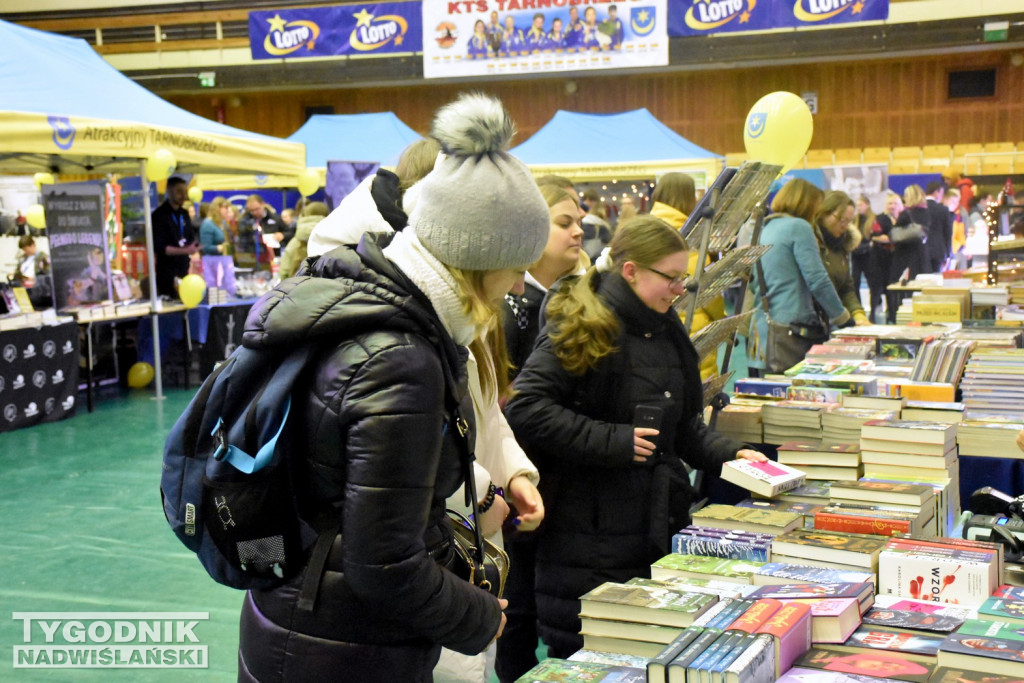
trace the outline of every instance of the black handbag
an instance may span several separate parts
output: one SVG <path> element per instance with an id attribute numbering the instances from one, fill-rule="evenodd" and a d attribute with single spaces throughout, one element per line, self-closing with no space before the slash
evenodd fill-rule
<path id="1" fill-rule="evenodd" d="M 447 513 L 452 532 L 452 555 L 447 566 L 454 574 L 501 599 L 509 571 L 509 559 L 506 552 L 483 537 L 477 521 L 469 519 L 458 511 L 448 509 Z M 469 426 L 456 407 L 454 415 L 454 420 L 457 432 L 464 442 L 463 459 L 467 508 L 476 509 L 478 501 L 474 471 L 475 454 L 472 441 L 469 437 Z"/>
<path id="2" fill-rule="evenodd" d="M 765 341 L 765 352 L 766 372 L 773 374 L 783 373 L 804 359 L 811 346 L 827 341 L 829 337 L 828 325 L 820 319 L 820 313 L 815 309 L 820 321 L 813 325 L 802 325 L 794 323 L 782 323 L 771 320 L 770 305 L 767 293 L 767 287 L 760 259 L 755 266 L 758 278 L 762 304 L 768 326 L 767 337 Z"/>

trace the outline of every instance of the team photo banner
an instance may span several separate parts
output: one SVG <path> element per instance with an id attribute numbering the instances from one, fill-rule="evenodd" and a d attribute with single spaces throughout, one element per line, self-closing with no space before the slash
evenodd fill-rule
<path id="1" fill-rule="evenodd" d="M 723 33 L 812 26 L 825 26 L 887 19 L 889 12 L 889 0 L 669 0 L 669 15 L 668 32 L 671 37 L 687 37 Z"/>
<path id="2" fill-rule="evenodd" d="M 527 0 L 476 0 L 455 2 L 446 0 L 422 3 L 424 77 L 429 78 L 516 75 L 565 71 L 663 66 L 668 64 L 668 0 L 629 0 L 614 2 L 595 0 L 551 0 L 547 2 L 531 2 Z"/>
<path id="3" fill-rule="evenodd" d="M 356 5 L 273 10 L 249 13 L 249 32 L 251 53 L 253 60 L 266 59 L 323 57 L 418 52 L 422 51 L 421 2 L 393 2 Z"/>

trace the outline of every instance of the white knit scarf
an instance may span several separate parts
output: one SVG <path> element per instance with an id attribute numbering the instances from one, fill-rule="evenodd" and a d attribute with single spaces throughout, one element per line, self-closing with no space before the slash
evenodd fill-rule
<path id="1" fill-rule="evenodd" d="M 402 270 L 409 279 L 426 295 L 446 330 L 456 343 L 465 347 L 472 341 L 474 334 L 474 327 L 459 298 L 455 280 L 445 266 L 429 252 L 411 230 L 407 229 L 396 233 L 394 239 L 383 251 L 384 255 Z"/>

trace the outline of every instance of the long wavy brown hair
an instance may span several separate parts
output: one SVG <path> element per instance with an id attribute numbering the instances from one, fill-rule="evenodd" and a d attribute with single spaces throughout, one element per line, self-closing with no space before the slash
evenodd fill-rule
<path id="1" fill-rule="evenodd" d="M 620 326 L 617 316 L 595 292 L 596 267 L 592 267 L 583 276 L 552 296 L 547 308 L 547 315 L 552 331 L 550 337 L 557 357 L 565 369 L 572 374 L 581 375 L 592 369 L 603 358 L 615 352 Z M 610 270 L 609 277 L 619 277 L 624 263 L 631 261 L 641 266 L 649 266 L 671 254 L 688 250 L 688 245 L 679 232 L 664 221 L 651 215 L 640 215 L 621 224 L 616 231 L 609 246 Z"/>

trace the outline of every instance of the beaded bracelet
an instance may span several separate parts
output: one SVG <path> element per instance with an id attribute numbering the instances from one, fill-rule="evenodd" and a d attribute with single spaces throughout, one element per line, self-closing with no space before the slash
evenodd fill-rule
<path id="1" fill-rule="evenodd" d="M 487 493 L 482 503 L 478 504 L 477 511 L 480 514 L 486 513 L 494 504 L 497 492 L 497 489 L 493 481 L 489 486 Z"/>

